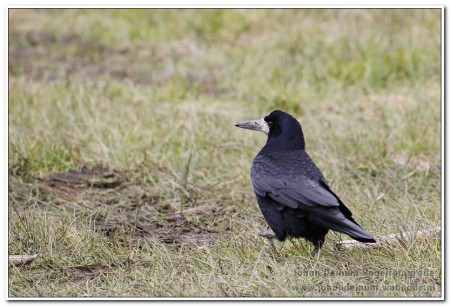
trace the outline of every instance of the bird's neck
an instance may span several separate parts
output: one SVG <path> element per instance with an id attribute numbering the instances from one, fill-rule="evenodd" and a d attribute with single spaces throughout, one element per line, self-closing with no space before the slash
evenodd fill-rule
<path id="1" fill-rule="evenodd" d="M 258 155 L 265 155 L 270 153 L 279 151 L 296 150 L 305 150 L 305 143 L 304 138 L 301 132 L 299 136 L 298 134 L 292 135 L 282 135 L 273 136 L 269 135 L 266 145 L 261 150 Z"/>

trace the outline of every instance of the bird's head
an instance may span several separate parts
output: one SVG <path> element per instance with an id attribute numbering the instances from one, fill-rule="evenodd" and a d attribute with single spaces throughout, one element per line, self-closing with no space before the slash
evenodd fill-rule
<path id="1" fill-rule="evenodd" d="M 292 116 L 280 110 L 274 110 L 268 115 L 258 120 L 252 120 L 239 123 L 235 125 L 237 127 L 260 131 L 268 134 L 268 139 L 266 145 L 263 150 L 269 151 L 292 150 L 304 150 L 305 146 L 304 137 L 300 123 Z"/>

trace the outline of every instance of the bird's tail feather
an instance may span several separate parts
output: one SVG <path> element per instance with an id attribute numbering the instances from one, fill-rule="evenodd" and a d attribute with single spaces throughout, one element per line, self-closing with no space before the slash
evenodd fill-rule
<path id="1" fill-rule="evenodd" d="M 352 222 L 349 220 L 338 220 L 341 222 L 332 222 L 328 223 L 329 227 L 333 230 L 349 235 L 352 238 L 358 241 L 363 242 L 367 242 L 374 243 L 376 242 L 372 235 L 367 232 L 363 229 L 357 224 Z"/>

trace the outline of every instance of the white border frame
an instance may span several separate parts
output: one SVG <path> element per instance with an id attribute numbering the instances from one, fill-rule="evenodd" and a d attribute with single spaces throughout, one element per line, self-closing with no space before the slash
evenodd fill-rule
<path id="1" fill-rule="evenodd" d="M 310 4 L 299 5 L 285 4 L 264 4 L 265 1 L 248 1 L 246 5 L 237 0 L 227 1 L 227 4 L 210 4 L 210 1 L 197 0 L 195 4 L 176 4 L 172 3 L 164 4 L 157 3 L 130 5 L 119 4 L 111 5 L 111 1 L 101 1 L 105 4 L 94 4 L 90 1 L 82 0 L 76 5 L 66 5 L 54 0 L 48 1 L 48 4 L 40 4 L 38 0 L 36 4 L 31 4 L 27 1 L 18 0 L 13 4 L 5 3 L 2 16 L 4 20 L 2 25 L 6 28 L 2 31 L 4 44 L 8 47 L 8 10 L 16 8 L 101 8 L 306 8 L 310 9 L 317 8 L 343 9 L 354 8 L 368 9 L 373 8 L 385 8 L 389 9 L 402 8 L 408 8 L 441 9 L 441 175 L 441 220 L 442 224 L 441 241 L 441 258 L 442 262 L 441 269 L 441 297 L 369 297 L 365 298 L 357 297 L 277 297 L 273 298 L 247 297 L 232 298 L 212 297 L 153 297 L 139 298 L 111 297 L 65 298 L 39 297 L 26 298 L 8 297 L 9 282 L 8 277 L 8 247 L 4 248 L 2 270 L 4 277 L 4 295 L 7 301 L 63 301 L 67 300 L 94 301 L 131 301 L 138 300 L 161 301 L 184 301 L 188 300 L 215 301 L 315 301 L 319 300 L 348 301 L 389 301 L 393 300 L 408 301 L 444 301 L 446 292 L 445 255 L 445 239 L 447 230 L 445 224 L 446 211 L 445 206 L 446 173 L 445 152 L 445 144 L 447 139 L 445 131 L 445 120 L 446 116 L 445 109 L 446 86 L 447 82 L 445 69 L 446 53 L 445 9 L 445 5 L 390 5 L 391 1 L 378 1 L 380 5 L 366 5 L 356 1 L 352 4 L 342 5 L 331 5 L 321 4 L 322 0 L 314 1 Z M 8 227 L 8 174 L 8 125 L 9 121 L 8 112 L 9 99 L 8 92 L 9 77 L 8 64 L 8 48 L 4 48 L 4 60 L 1 64 L 5 75 L 3 87 L 6 102 L 0 110 L 8 120 L 4 120 L 4 133 L 5 139 L 0 166 L 1 172 L 1 180 L 5 203 L 3 210 L 5 221 L 3 226 Z M 4 246 L 8 245 L 8 230 L 5 230 L 2 237 Z"/>

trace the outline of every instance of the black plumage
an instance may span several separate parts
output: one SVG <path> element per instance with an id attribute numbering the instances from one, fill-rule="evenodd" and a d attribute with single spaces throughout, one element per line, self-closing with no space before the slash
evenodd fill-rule
<path id="1" fill-rule="evenodd" d="M 315 248 L 314 254 L 322 246 L 329 229 L 346 234 L 356 240 L 363 242 L 375 242 L 374 238 L 359 226 L 352 216 L 351 212 L 331 189 L 321 172 L 311 159 L 305 150 L 305 143 L 301 125 L 295 118 L 284 112 L 277 110 L 260 120 L 244 122 L 235 126 L 262 131 L 268 133 L 268 141 L 253 161 L 251 172 L 251 177 L 258 204 L 266 220 L 273 231 L 276 238 L 282 241 L 288 236 L 297 237 L 302 237 L 312 242 Z"/>

